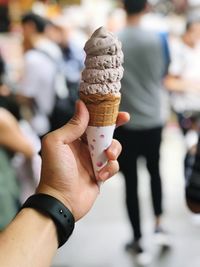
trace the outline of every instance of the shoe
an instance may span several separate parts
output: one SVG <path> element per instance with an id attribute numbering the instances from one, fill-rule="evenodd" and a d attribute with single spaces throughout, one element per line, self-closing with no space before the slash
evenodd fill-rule
<path id="1" fill-rule="evenodd" d="M 153 259 L 153 256 L 149 253 L 145 251 L 142 251 L 144 252 L 138 254 L 136 257 L 136 262 L 138 266 L 145 266 L 149 265 L 148 266 L 152 263 Z"/>
<path id="2" fill-rule="evenodd" d="M 140 243 L 139 239 L 138 241 L 133 241 L 129 243 L 128 242 L 125 246 L 125 250 L 130 252 L 134 252 L 135 254 L 142 253 L 143 251 L 143 249 L 140 244 Z"/>
<path id="3" fill-rule="evenodd" d="M 138 265 L 143 266 L 149 265 L 152 261 L 152 257 L 148 252 L 144 251 L 141 245 L 139 240 L 137 241 L 133 241 L 127 244 L 126 243 L 125 250 L 134 254 L 135 260 Z"/>
<path id="4" fill-rule="evenodd" d="M 155 236 L 155 243 L 164 247 L 169 248 L 171 246 L 171 242 L 169 234 L 159 226 L 157 227 L 156 227 L 154 232 Z"/>

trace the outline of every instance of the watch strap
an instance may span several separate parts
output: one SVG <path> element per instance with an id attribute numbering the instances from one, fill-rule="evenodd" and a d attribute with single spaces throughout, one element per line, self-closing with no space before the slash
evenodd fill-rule
<path id="1" fill-rule="evenodd" d="M 50 217 L 54 222 L 56 226 L 58 238 L 59 247 L 61 247 L 68 239 L 72 233 L 75 225 L 75 220 L 73 215 L 71 212 L 62 202 L 55 198 L 47 194 L 38 193 L 40 194 L 35 194 L 29 197 L 22 206 L 21 209 L 26 208 L 31 208 L 35 209 L 44 214 Z"/>

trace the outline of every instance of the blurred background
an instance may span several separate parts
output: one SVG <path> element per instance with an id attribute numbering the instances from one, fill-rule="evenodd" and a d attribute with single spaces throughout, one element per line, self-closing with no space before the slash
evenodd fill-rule
<path id="1" fill-rule="evenodd" d="M 124 28 L 126 21 L 126 15 L 123 9 L 122 0 L 46 0 L 42 1 L 24 0 L 0 0 L 0 106 L 12 114 L 19 126 L 20 132 L 27 143 L 19 141 L 20 148 L 10 145 L 0 144 L 0 172 L 3 172 L 3 165 L 13 171 L 12 176 L 13 181 L 17 181 L 17 185 L 13 186 L 15 198 L 19 204 L 29 195 L 33 192 L 38 182 L 41 162 L 38 153 L 42 136 L 50 130 L 57 128 L 71 118 L 74 110 L 74 104 L 77 98 L 81 72 L 84 67 L 84 44 L 96 28 L 103 26 L 116 34 Z M 199 114 L 195 123 L 195 127 L 191 126 L 191 114 L 186 114 L 184 123 L 188 126 L 187 133 L 183 132 L 177 116 L 176 104 L 169 89 L 163 95 L 163 111 L 166 115 L 167 119 L 162 138 L 160 167 L 163 184 L 164 201 L 164 212 L 163 224 L 168 234 L 169 243 L 166 247 L 155 242 L 153 231 L 153 216 L 149 184 L 149 176 L 143 159 L 138 160 L 139 176 L 139 194 L 141 210 L 143 237 L 142 241 L 143 245 L 150 256 L 149 260 L 138 263 L 134 256 L 123 249 L 125 245 L 131 238 L 131 231 L 125 205 L 124 181 L 122 173 L 117 174 L 113 179 L 103 185 L 98 200 L 90 213 L 77 224 L 74 232 L 69 241 L 56 253 L 52 267 L 133 267 L 137 266 L 162 267 L 200 267 L 200 215 L 191 213 L 186 206 L 185 199 L 185 185 L 184 164 L 186 154 L 197 145 L 199 129 Z M 179 48 L 177 44 L 185 33 L 187 19 L 200 18 L 200 0 L 149 0 L 149 12 L 143 18 L 141 23 L 144 28 L 151 31 L 164 32 L 167 36 L 171 54 L 179 54 Z M 62 73 L 65 83 L 59 86 L 62 90 L 55 89 L 55 93 L 43 92 L 41 87 L 35 94 L 34 81 L 39 72 L 46 76 L 47 84 L 52 82 L 49 78 L 51 71 L 51 63 L 54 69 L 62 65 Z M 22 19 L 23 14 L 32 12 L 43 18 L 43 22 L 39 21 L 39 26 L 46 25 L 40 33 L 43 42 L 34 46 L 32 42 L 35 28 L 26 28 L 26 18 Z M 0 213 L 0 226 L 2 230 L 14 215 L 17 208 L 13 209 L 6 201 L 2 202 L 3 194 L 0 189 L 0 209 L 6 208 L 5 217 Z M 30 58 L 39 56 L 36 52 L 44 57 L 35 71 L 32 67 Z M 198 47 L 195 57 L 200 65 L 200 52 Z M 45 73 L 45 66 L 49 67 L 49 72 Z M 194 63 L 196 69 L 200 72 L 200 68 Z M 44 51 L 37 52 L 45 45 Z M 31 32 L 33 37 L 28 39 Z M 54 108 L 56 102 L 59 106 Z M 198 72 L 195 77 L 200 77 Z M 30 55 L 30 49 L 34 50 Z"/>

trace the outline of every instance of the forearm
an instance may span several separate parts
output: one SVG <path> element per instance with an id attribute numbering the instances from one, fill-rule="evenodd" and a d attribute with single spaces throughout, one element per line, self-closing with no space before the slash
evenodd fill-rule
<path id="1" fill-rule="evenodd" d="M 31 159 L 36 153 L 34 148 L 32 144 L 25 138 L 27 137 L 18 133 L 16 133 L 15 138 L 14 140 L 11 135 L 13 134 L 9 134 L 5 137 L 3 142 L 2 143 L 4 146 L 14 152 L 18 152 L 23 154 L 26 158 Z"/>
<path id="2" fill-rule="evenodd" d="M 188 85 L 188 82 L 182 79 L 174 77 L 169 76 L 165 78 L 164 83 L 165 87 L 170 91 L 178 92 L 182 92 L 186 90 Z"/>
<path id="3" fill-rule="evenodd" d="M 0 139 L 0 144 L 4 146 L 6 148 L 10 150 L 15 153 L 22 153 L 26 158 L 30 159 L 36 154 L 35 150 L 33 146 L 26 137 L 22 133 L 17 131 L 14 128 L 13 131 L 8 132 L 7 135 L 1 136 Z"/>
<path id="4" fill-rule="evenodd" d="M 56 228 L 54 222 L 48 217 L 33 209 L 29 208 L 25 208 L 20 212 L 3 233 L 0 234 L 0 258 L 1 266 L 8 267 L 18 266 L 23 267 L 50 267 L 52 259 L 56 251 L 58 246 L 58 242 Z"/>
<path id="5" fill-rule="evenodd" d="M 1 145 L 9 149 L 14 152 L 20 152 L 24 154 L 27 158 L 31 158 L 35 154 L 35 150 L 32 143 L 30 141 L 23 133 L 19 126 L 19 125 L 15 118 L 7 111 L 1 108 L 0 113 L 0 133 L 1 131 L 0 140 L 0 145 Z"/>
<path id="6" fill-rule="evenodd" d="M 191 80 L 180 78 L 182 77 L 177 77 L 169 75 L 164 80 L 164 84 L 167 89 L 172 92 L 185 92 L 189 90 L 192 91 L 199 91 L 200 89 L 199 82 Z"/>

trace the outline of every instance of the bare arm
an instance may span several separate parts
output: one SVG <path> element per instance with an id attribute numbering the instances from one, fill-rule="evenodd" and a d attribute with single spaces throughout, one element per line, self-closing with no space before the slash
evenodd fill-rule
<path id="1" fill-rule="evenodd" d="M 0 258 L 1 266 L 6 267 L 20 266 L 21 267 L 49 267 L 51 260 L 55 253 L 58 245 L 57 240 L 56 227 L 51 219 L 32 209 L 25 209 L 20 212 L 3 233 L 0 234 Z"/>
<path id="2" fill-rule="evenodd" d="M 0 111 L 0 145 L 1 145 L 9 149 L 14 152 L 20 152 L 24 154 L 27 158 L 31 158 L 34 154 L 34 149 L 32 145 L 27 138 L 22 132 L 15 118 L 6 110 L 1 108 Z"/>
<path id="3" fill-rule="evenodd" d="M 167 89 L 172 92 L 184 92 L 189 90 L 192 91 L 200 91 L 200 82 L 184 79 L 178 76 L 169 75 L 168 74 L 164 80 L 164 84 Z"/>

